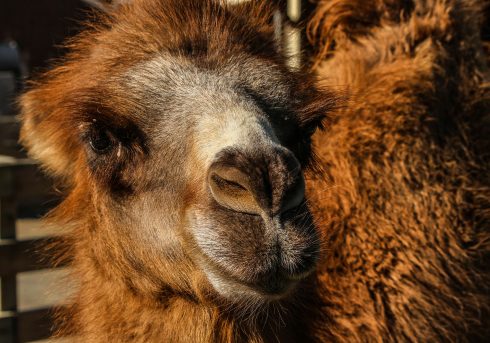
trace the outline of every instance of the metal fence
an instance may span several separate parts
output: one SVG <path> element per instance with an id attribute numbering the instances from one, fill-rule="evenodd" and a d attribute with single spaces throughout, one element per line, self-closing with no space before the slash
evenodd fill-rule
<path id="1" fill-rule="evenodd" d="M 45 178 L 32 160 L 4 155 L 0 157 L 0 342 L 4 343 L 17 342 L 27 342 L 42 339 L 49 336 L 52 325 L 49 308 L 44 308 L 27 311 L 19 311 L 17 304 L 17 274 L 52 267 L 46 258 L 38 253 L 40 246 L 58 239 L 53 237 L 25 240 L 16 240 L 16 222 L 18 212 L 32 212 L 32 208 L 38 208 L 46 206 L 50 201 L 50 182 Z M 15 132 L 18 125 L 13 117 L 9 121 L 4 120 L 0 127 L 1 133 Z M 2 137 L 3 144 L 7 140 Z"/>

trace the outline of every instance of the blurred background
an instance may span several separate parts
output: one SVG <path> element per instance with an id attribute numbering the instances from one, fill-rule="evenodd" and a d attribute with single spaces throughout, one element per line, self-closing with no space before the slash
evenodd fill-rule
<path id="1" fill-rule="evenodd" d="M 65 53 L 62 43 L 66 38 L 74 35 L 82 29 L 81 22 L 90 16 L 89 6 L 81 0 L 0 0 L 0 343 L 27 342 L 39 342 L 48 337 L 52 329 L 50 308 L 54 305 L 62 305 L 77 286 L 69 278 L 65 267 L 53 269 L 44 255 L 39 252 L 39 246 L 57 239 L 58 228 L 41 226 L 40 218 L 59 202 L 60 197 L 52 181 L 40 171 L 34 161 L 29 160 L 18 143 L 19 125 L 15 100 L 25 86 L 25 80 L 31 76 L 46 71 L 51 63 Z M 289 7 L 289 17 L 294 16 L 293 6 L 301 6 L 304 19 L 314 6 L 310 1 L 278 0 Z M 490 27 L 488 20 L 482 31 L 482 35 L 486 41 L 490 41 Z M 52 340 L 48 342 L 71 341 L 68 339 Z M 486 12 L 488 19 L 490 11 Z"/>
<path id="2" fill-rule="evenodd" d="M 48 337 L 52 328 L 49 307 L 63 304 L 76 287 L 69 279 L 65 268 L 49 269 L 50 265 L 44 255 L 38 252 L 41 245 L 56 239 L 57 228 L 41 226 L 39 218 L 59 202 L 59 197 L 50 179 L 40 172 L 36 164 L 28 159 L 18 143 L 19 122 L 17 116 L 18 112 L 15 102 L 16 96 L 22 91 L 26 79 L 31 75 L 46 71 L 51 62 L 65 53 L 61 45 L 65 38 L 76 34 L 81 28 L 81 23 L 89 14 L 89 6 L 80 0 L 0 0 L 0 343 L 39 341 Z M 62 340 L 49 340 L 49 342 L 58 342 Z"/>

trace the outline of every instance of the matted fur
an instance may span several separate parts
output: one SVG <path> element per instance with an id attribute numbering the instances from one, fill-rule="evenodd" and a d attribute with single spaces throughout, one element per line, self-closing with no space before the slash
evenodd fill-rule
<path id="1" fill-rule="evenodd" d="M 318 53 L 313 62 L 324 86 L 347 93 L 349 100 L 334 112 L 328 127 L 314 135 L 316 162 L 307 172 L 307 195 L 322 241 L 322 254 L 315 273 L 305 280 L 291 298 L 261 307 L 251 302 L 234 304 L 212 296 L 208 283 L 188 261 L 175 260 L 172 274 L 154 275 L 161 266 L 152 257 L 153 250 L 135 246 L 129 257 L 125 255 L 133 242 L 106 226 L 110 218 L 100 218 L 98 205 L 105 192 L 86 194 L 98 186 L 88 176 L 85 156 L 73 132 L 86 111 L 94 111 L 93 106 L 110 116 L 101 103 L 111 102 L 92 92 L 105 90 L 104 79 L 156 52 L 176 50 L 191 56 L 206 55 L 205 64 L 225 67 L 229 56 L 249 54 L 279 65 L 286 65 L 274 49 L 269 15 L 259 15 L 264 8 L 253 4 L 231 15 L 206 1 L 201 3 L 189 1 L 139 0 L 122 8 L 72 43 L 73 53 L 23 97 L 23 143 L 50 171 L 68 181 L 68 196 L 53 213 L 51 219 L 67 227 L 63 258 L 69 258 L 81 287 L 68 311 L 59 313 L 63 332 L 77 334 L 82 341 L 173 342 L 317 342 L 484 341 L 489 339 L 489 286 L 490 220 L 488 166 L 488 95 L 484 75 L 486 68 L 479 35 L 481 5 L 471 0 L 384 1 L 340 0 L 320 1 L 309 25 L 310 40 Z M 286 74 L 305 100 L 296 105 L 305 129 L 333 107 L 331 94 L 320 95 L 313 88 L 314 77 L 308 73 Z M 126 114 L 133 104 L 115 97 L 116 111 Z M 144 159 L 147 148 L 142 142 L 134 152 L 135 160 Z M 200 33 L 209 32 L 210 41 L 203 46 Z M 123 127 L 130 115 L 116 118 Z M 298 150 L 306 158 L 309 152 Z"/>

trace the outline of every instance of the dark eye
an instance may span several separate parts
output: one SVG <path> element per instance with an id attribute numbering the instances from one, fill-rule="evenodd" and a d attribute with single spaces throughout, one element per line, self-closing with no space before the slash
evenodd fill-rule
<path id="1" fill-rule="evenodd" d="M 319 120 L 312 121 L 312 122 L 307 124 L 305 128 L 305 132 L 310 136 L 311 136 L 315 133 L 317 129 L 322 129 L 323 127 L 322 121 L 321 119 Z"/>
<path id="2" fill-rule="evenodd" d="M 311 125 L 306 128 L 306 132 L 308 136 L 312 136 L 314 134 L 318 127 L 318 125 Z"/>
<path id="3" fill-rule="evenodd" d="M 107 131 L 108 130 L 97 128 L 93 128 L 90 133 L 89 138 L 89 143 L 93 151 L 99 154 L 107 153 L 113 146 L 113 140 Z"/>

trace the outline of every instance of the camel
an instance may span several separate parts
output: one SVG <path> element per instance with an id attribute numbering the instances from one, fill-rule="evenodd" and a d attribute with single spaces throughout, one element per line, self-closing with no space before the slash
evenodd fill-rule
<path id="1" fill-rule="evenodd" d="M 319 0 L 306 24 L 311 60 L 298 68 L 289 68 L 272 25 L 275 7 L 261 0 L 231 5 L 211 0 L 133 0 L 96 3 L 103 10 L 84 32 L 68 43 L 71 52 L 56 67 L 36 79 L 20 100 L 22 119 L 21 141 L 31 155 L 64 186 L 66 197 L 46 219 L 64 227 L 63 244 L 52 249 L 57 259 L 67 261 L 80 287 L 68 307 L 58 312 L 59 335 L 71 335 L 82 342 L 349 342 L 484 341 L 489 338 L 489 207 L 486 63 L 479 34 L 483 6 L 474 0 L 396 0 Z"/>

